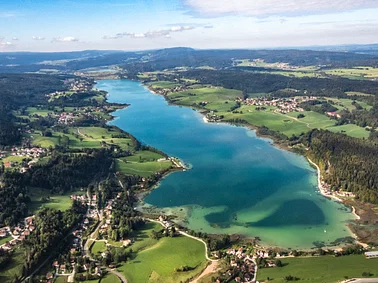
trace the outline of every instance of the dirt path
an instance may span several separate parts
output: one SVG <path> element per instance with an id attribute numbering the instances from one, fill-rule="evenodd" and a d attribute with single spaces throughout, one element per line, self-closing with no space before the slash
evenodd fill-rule
<path id="1" fill-rule="evenodd" d="M 221 269 L 219 267 L 219 262 L 215 261 L 212 261 L 203 271 L 200 275 L 200 276 L 195 279 L 192 281 L 189 282 L 192 283 L 198 283 L 200 279 L 210 274 L 217 272 L 217 271 Z"/>

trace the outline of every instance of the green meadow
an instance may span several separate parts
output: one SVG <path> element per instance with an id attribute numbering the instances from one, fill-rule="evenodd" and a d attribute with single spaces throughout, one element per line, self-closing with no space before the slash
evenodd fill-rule
<path id="1" fill-rule="evenodd" d="M 119 283 L 121 282 L 119 278 L 115 275 L 110 273 L 108 273 L 105 277 L 100 280 L 99 283 Z"/>
<path id="2" fill-rule="evenodd" d="M 80 194 L 82 195 L 86 193 L 85 191 L 68 192 L 62 195 L 52 194 L 45 190 L 40 188 L 29 188 L 28 196 L 30 196 L 31 202 L 28 206 L 30 212 L 34 214 L 41 209 L 45 207 L 63 211 L 67 210 L 71 207 L 72 203 L 70 196 L 73 194 Z"/>
<path id="3" fill-rule="evenodd" d="M 322 283 L 326 282 L 328 283 L 339 282 L 348 278 L 362 278 L 362 273 L 367 272 L 373 274 L 372 277 L 378 277 L 378 259 L 367 259 L 362 255 L 350 255 L 348 256 L 337 257 L 329 256 L 302 258 L 286 258 L 281 260 L 284 265 L 283 267 L 267 268 L 259 269 L 257 275 L 258 281 L 263 282 L 269 277 L 269 282 L 280 283 L 285 282 L 284 277 L 289 275 L 300 278 L 300 282 Z"/>
<path id="4" fill-rule="evenodd" d="M 32 144 L 38 146 L 45 148 L 54 147 L 63 143 L 64 143 L 64 137 L 68 138 L 69 142 L 68 144 L 69 148 L 74 149 L 97 148 L 101 148 L 104 141 L 107 144 L 114 144 L 120 146 L 123 150 L 128 150 L 133 148 L 133 143 L 130 138 L 112 138 L 112 135 L 116 135 L 121 132 L 115 130 L 111 131 L 107 129 L 99 127 L 80 127 L 78 128 L 70 128 L 68 133 L 57 132 L 53 132 L 51 137 L 42 136 L 40 132 L 30 134 Z"/>
<path id="5" fill-rule="evenodd" d="M 360 66 L 361 67 L 335 69 L 325 70 L 324 71 L 325 73 L 330 75 L 339 76 L 351 79 L 366 79 L 377 78 L 378 76 L 378 68 L 368 67 L 364 66 Z"/>
<path id="6" fill-rule="evenodd" d="M 118 270 L 123 273 L 130 282 L 158 282 L 175 283 L 183 281 L 196 275 L 201 272 L 206 265 L 205 250 L 203 243 L 187 237 L 181 236 L 177 236 L 173 238 L 169 237 L 165 237 L 158 240 L 154 240 L 150 238 L 150 233 L 154 230 L 158 230 L 162 228 L 159 224 L 150 224 L 141 231 L 137 233 L 137 241 L 131 247 L 135 253 L 131 260 L 123 264 Z M 176 272 L 175 268 L 180 268 L 183 266 L 188 266 L 195 269 L 185 272 Z"/>
<path id="7" fill-rule="evenodd" d="M 198 88 L 193 88 L 185 91 L 169 93 L 168 98 L 173 102 L 180 105 L 189 106 L 198 106 L 200 103 L 207 102 L 206 108 L 211 110 L 226 111 L 230 110 L 235 104 L 235 99 L 242 96 L 242 92 L 237 90 L 226 89 L 221 87 L 203 87 Z"/>
<path id="8" fill-rule="evenodd" d="M 10 236 L 6 236 L 8 237 L 0 238 L 0 245 L 2 245 L 12 240 L 13 238 Z"/>
<path id="9" fill-rule="evenodd" d="M 98 241 L 93 243 L 90 249 L 92 254 L 95 255 L 97 255 L 107 250 L 105 242 L 101 241 Z"/>
<path id="10" fill-rule="evenodd" d="M 116 170 L 124 174 L 129 175 L 138 175 L 144 177 L 148 177 L 155 174 L 155 173 L 163 170 L 168 169 L 172 166 L 172 162 L 170 161 L 161 161 L 163 162 L 152 161 L 140 162 L 128 161 L 128 157 L 124 157 L 126 158 L 118 158 L 116 161 Z"/>
<path id="11" fill-rule="evenodd" d="M 172 88 L 180 85 L 180 84 L 169 81 L 155 81 L 157 82 L 153 82 L 149 83 L 150 86 L 154 88 L 161 89 L 168 88 Z"/>

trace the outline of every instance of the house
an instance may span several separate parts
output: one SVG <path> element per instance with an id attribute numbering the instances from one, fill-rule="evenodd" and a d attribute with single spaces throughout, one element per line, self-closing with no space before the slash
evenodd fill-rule
<path id="1" fill-rule="evenodd" d="M 365 252 L 364 254 L 367 259 L 374 258 L 378 258 L 378 251 L 373 251 L 371 252 Z"/>
<path id="2" fill-rule="evenodd" d="M 66 265 L 64 264 L 62 265 L 60 265 L 60 267 L 61 273 L 65 273 L 66 271 Z"/>
<path id="3" fill-rule="evenodd" d="M 90 264 L 84 264 L 83 269 L 86 271 L 90 270 Z"/>

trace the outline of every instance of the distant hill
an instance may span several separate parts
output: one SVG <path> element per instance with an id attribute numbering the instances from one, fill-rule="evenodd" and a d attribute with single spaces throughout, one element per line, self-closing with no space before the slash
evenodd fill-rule
<path id="1" fill-rule="evenodd" d="M 330 65 L 336 67 L 371 66 L 378 66 L 378 45 L 352 45 L 350 46 L 311 47 L 312 50 L 298 49 L 262 50 L 233 49 L 227 50 L 216 49 L 210 50 L 201 50 L 184 47 L 132 52 L 120 51 L 107 51 L 91 50 L 75 52 L 42 53 L 24 52 L 0 53 L 0 72 L 7 73 L 37 72 L 43 70 L 66 72 L 112 65 L 120 65 L 127 71 L 150 71 L 168 69 L 179 67 L 190 67 L 209 66 L 218 69 L 233 67 L 233 60 L 250 59 L 262 59 L 267 63 L 284 62 L 293 65 L 307 66 L 314 65 Z"/>

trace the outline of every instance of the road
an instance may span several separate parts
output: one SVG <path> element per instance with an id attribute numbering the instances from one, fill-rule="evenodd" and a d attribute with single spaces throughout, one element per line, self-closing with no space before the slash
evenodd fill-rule
<path id="1" fill-rule="evenodd" d="M 343 281 L 341 282 L 343 283 L 378 283 L 378 278 L 353 278 L 355 279 L 351 279 Z"/>

